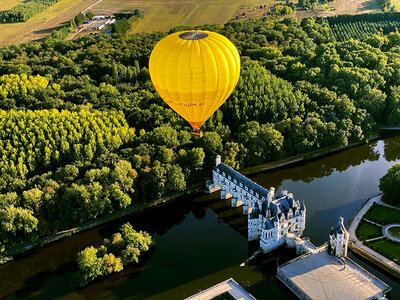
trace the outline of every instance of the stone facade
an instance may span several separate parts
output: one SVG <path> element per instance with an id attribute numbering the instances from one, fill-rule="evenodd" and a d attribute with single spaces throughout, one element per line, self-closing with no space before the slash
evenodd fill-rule
<path id="1" fill-rule="evenodd" d="M 294 195 L 284 190 L 278 194 L 275 193 L 275 189 L 272 187 L 268 190 L 262 187 L 221 162 L 221 157 L 217 156 L 216 161 L 216 165 L 213 170 L 213 180 L 206 185 L 210 192 L 221 189 L 221 198 L 226 199 L 231 198 L 232 206 L 237 207 L 243 205 L 243 213 L 248 215 L 248 241 L 260 240 L 260 247 L 264 252 L 268 252 L 286 244 L 286 238 L 288 234 L 296 237 L 300 237 L 305 229 L 306 209 L 304 204 L 294 199 Z"/>

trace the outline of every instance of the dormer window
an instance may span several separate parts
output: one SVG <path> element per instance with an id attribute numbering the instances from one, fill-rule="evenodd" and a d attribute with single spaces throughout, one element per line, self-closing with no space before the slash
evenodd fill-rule
<path id="1" fill-rule="evenodd" d="M 217 169 L 217 172 L 220 173 L 220 169 Z"/>
<path id="2" fill-rule="evenodd" d="M 245 190 L 248 191 L 248 187 L 246 185 Z"/>
<path id="3" fill-rule="evenodd" d="M 224 176 L 226 176 L 226 173 L 224 172 L 221 174 Z"/>
<path id="4" fill-rule="evenodd" d="M 254 191 L 252 190 L 249 192 L 253 195 L 254 195 Z"/>
<path id="5" fill-rule="evenodd" d="M 231 180 L 231 176 L 229 175 L 228 174 L 228 179 Z"/>
<path id="6" fill-rule="evenodd" d="M 234 178 L 234 183 L 237 184 L 237 180 L 235 179 Z"/>
<path id="7" fill-rule="evenodd" d="M 240 187 L 243 188 L 243 184 L 244 183 L 240 182 Z"/>
<path id="8" fill-rule="evenodd" d="M 256 197 L 259 198 L 259 194 L 257 193 L 256 192 Z"/>

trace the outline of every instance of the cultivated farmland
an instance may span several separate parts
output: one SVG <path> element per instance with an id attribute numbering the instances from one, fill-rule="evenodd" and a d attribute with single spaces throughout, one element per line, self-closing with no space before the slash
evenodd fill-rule
<path id="1" fill-rule="evenodd" d="M 64 25 L 80 12 L 89 9 L 96 14 L 110 14 L 117 11 L 139 9 L 143 11 L 145 15 L 144 19 L 135 26 L 132 31 L 138 32 L 167 31 L 174 26 L 183 25 L 189 26 L 218 23 L 223 24 L 245 11 L 247 15 L 254 15 L 250 11 L 257 10 L 257 6 L 264 5 L 271 6 L 277 3 L 284 3 L 284 0 L 170 0 L 140 0 L 136 1 L 116 0 L 60 0 L 59 2 L 26 22 L 13 24 L 0 24 L 0 46 L 37 40 L 49 35 L 51 31 Z M 336 0 L 332 3 L 336 10 L 321 12 L 312 12 L 299 11 L 295 14 L 300 19 L 306 16 L 331 16 L 345 13 L 352 14 L 381 11 L 374 0 Z M 0 0 L 1 9 L 8 9 L 23 0 Z"/>
<path id="2" fill-rule="evenodd" d="M 330 5 L 332 8 L 332 10 L 324 11 L 303 11 L 299 10 L 296 12 L 296 16 L 298 19 L 302 19 L 306 17 L 311 17 L 315 16 L 320 17 L 326 17 L 339 15 L 346 14 L 352 15 L 368 13 L 378 13 L 382 11 L 375 0 L 334 0 Z"/>
<path id="3" fill-rule="evenodd" d="M 144 11 L 145 15 L 143 20 L 134 28 L 134 32 L 168 31 L 172 27 L 180 25 L 195 25 L 219 23 L 224 24 L 235 16 L 236 11 L 243 5 L 250 5 L 255 8 L 258 5 L 272 5 L 276 3 L 284 3 L 284 1 L 274 0 L 190 0 L 175 0 L 171 1 L 159 0 L 148 1 L 146 0 L 132 1 L 132 2 L 117 0 L 105 0 L 95 6 L 91 11 L 98 13 L 111 13 L 116 7 L 120 10 L 131 10 L 137 8 Z"/>
<path id="4" fill-rule="evenodd" d="M 49 34 L 54 29 L 56 29 L 62 26 L 80 12 L 100 1 L 98 0 L 61 0 L 41 13 L 35 16 L 26 22 L 7 24 L 0 24 L 0 47 L 8 44 L 21 43 L 39 39 Z"/>
<path id="5" fill-rule="evenodd" d="M 0 0 L 0 12 L 8 10 L 17 5 L 24 2 L 24 0 Z"/>
<path id="6" fill-rule="evenodd" d="M 337 41 L 346 41 L 351 38 L 361 40 L 373 35 L 382 33 L 385 34 L 400 28 L 400 13 L 396 13 L 362 14 L 363 15 L 352 16 L 344 15 L 327 18 L 331 29 Z"/>

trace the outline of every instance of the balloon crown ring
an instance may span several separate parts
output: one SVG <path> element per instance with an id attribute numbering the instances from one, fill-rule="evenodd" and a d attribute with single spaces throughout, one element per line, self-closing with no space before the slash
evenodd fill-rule
<path id="1" fill-rule="evenodd" d="M 203 39 L 208 37 L 208 34 L 205 32 L 192 31 L 188 31 L 180 34 L 179 37 L 180 38 L 184 40 L 198 40 Z"/>

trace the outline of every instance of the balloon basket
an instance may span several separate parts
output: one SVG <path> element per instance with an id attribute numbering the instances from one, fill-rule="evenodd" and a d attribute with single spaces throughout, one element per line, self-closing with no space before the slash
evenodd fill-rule
<path id="1" fill-rule="evenodd" d="M 203 132 L 199 129 L 193 129 L 191 133 L 192 135 L 201 137 L 203 136 Z"/>

